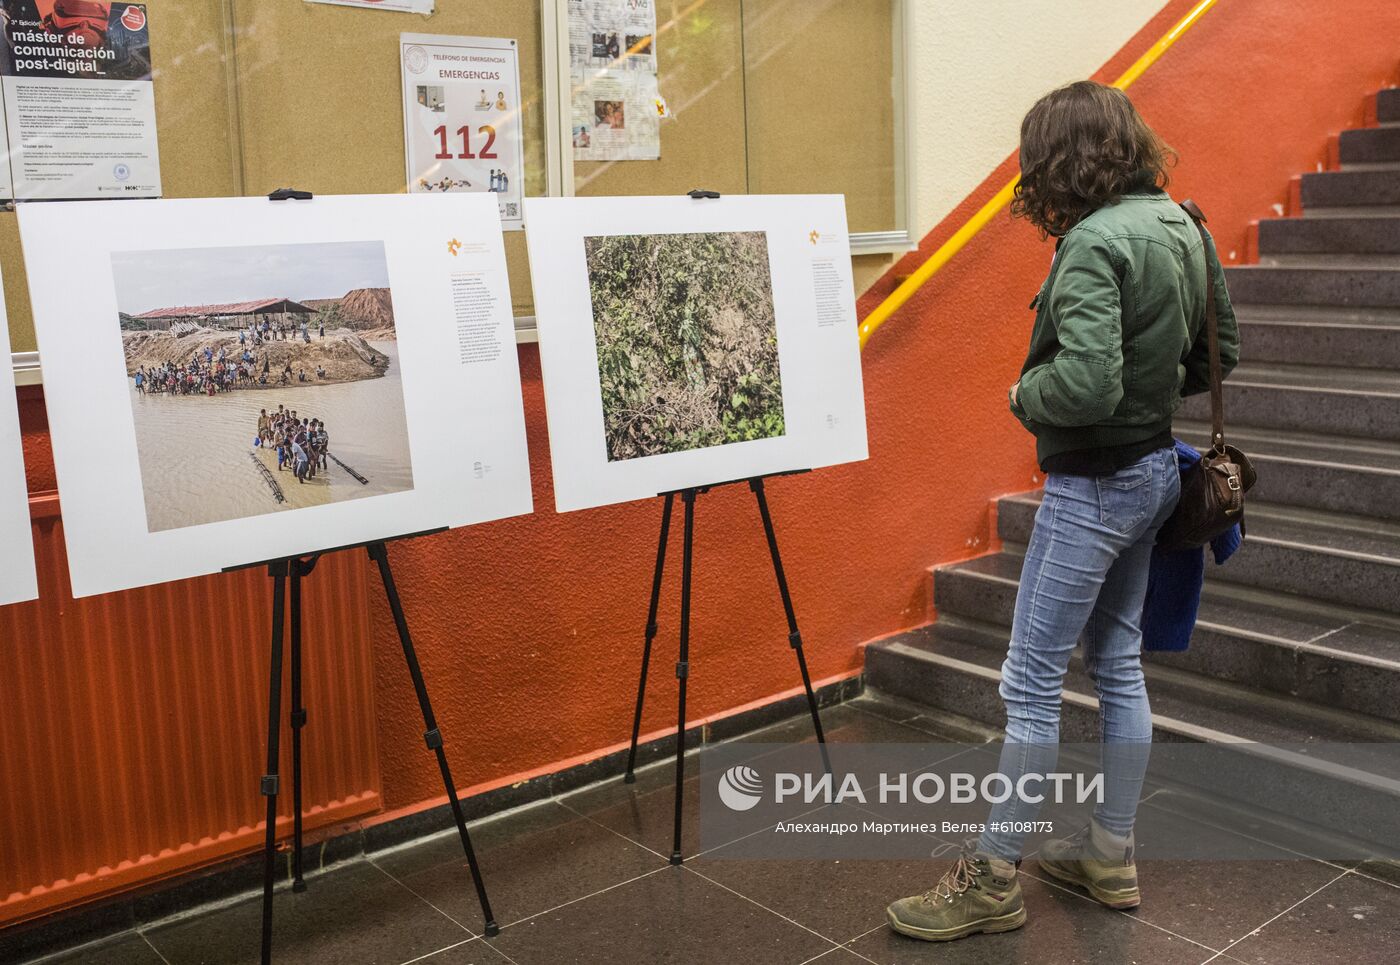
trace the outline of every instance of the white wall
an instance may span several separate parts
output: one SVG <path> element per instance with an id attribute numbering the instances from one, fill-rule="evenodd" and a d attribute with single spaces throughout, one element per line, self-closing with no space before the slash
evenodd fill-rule
<path id="1" fill-rule="evenodd" d="M 925 236 L 985 179 L 1018 145 L 1020 119 L 1039 96 L 1057 86 L 1095 73 L 1165 5 L 1165 0 L 908 0 L 913 30 L 909 45 L 914 89 L 912 118 L 917 196 L 916 239 Z M 887 269 L 890 259 L 862 258 L 858 259 L 857 290 L 863 290 Z"/>

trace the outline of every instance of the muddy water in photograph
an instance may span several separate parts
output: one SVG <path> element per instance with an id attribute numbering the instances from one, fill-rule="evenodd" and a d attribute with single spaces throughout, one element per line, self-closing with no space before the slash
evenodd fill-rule
<path id="1" fill-rule="evenodd" d="M 238 390 L 211 397 L 131 394 L 149 530 L 153 532 L 413 489 L 413 483 L 396 341 L 370 343 L 392 359 L 386 374 L 379 378 L 327 385 L 309 383 L 263 389 Z M 260 409 L 275 411 L 279 403 L 297 412 L 299 418 L 324 419 L 330 438 L 329 452 L 369 481 L 364 485 L 334 461 L 313 480 L 301 485 L 290 471 L 277 472 L 275 454 L 264 454 L 263 461 L 288 499 L 280 504 L 251 455 Z"/>

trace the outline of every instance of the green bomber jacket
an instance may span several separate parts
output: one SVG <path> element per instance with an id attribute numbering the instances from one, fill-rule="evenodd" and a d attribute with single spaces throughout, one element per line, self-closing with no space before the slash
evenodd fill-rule
<path id="1" fill-rule="evenodd" d="M 1059 453 L 1133 445 L 1171 430 L 1172 417 L 1184 396 L 1209 390 L 1209 366 L 1204 307 L 1206 258 L 1214 269 L 1221 361 L 1225 375 L 1235 367 L 1240 349 L 1238 328 L 1213 240 L 1206 246 L 1188 215 L 1162 190 L 1148 189 L 1129 194 L 1085 217 L 1059 241 L 1052 267 L 1032 306 L 1036 311 L 1030 346 L 1010 410 L 1036 438 L 1040 463 Z"/>

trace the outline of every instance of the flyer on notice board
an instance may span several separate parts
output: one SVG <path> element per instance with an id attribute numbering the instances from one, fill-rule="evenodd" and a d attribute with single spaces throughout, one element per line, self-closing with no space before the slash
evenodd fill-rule
<path id="1" fill-rule="evenodd" d="M 575 161 L 654 160 L 660 157 L 660 119 L 668 114 L 666 103 L 659 93 L 657 77 L 655 0 L 568 0 L 571 85 L 571 132 Z"/>
<path id="2" fill-rule="evenodd" d="M 148 22 L 145 4 L 86 0 L 2 0 L 4 40 L 0 52 L 9 157 L 15 199 L 58 200 L 159 197 L 161 188 Z"/>
<path id="3" fill-rule="evenodd" d="M 435 0 L 309 0 L 309 2 L 371 9 L 386 11 L 430 14 L 434 12 Z"/>
<path id="4" fill-rule="evenodd" d="M 496 195 L 503 227 L 509 231 L 523 228 L 524 155 L 517 45 L 512 39 L 402 34 L 401 51 L 407 180 L 409 193 L 488 192 Z"/>

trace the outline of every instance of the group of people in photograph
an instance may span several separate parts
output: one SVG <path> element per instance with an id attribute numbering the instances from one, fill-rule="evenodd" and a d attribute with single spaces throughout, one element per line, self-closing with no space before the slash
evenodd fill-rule
<path id="1" fill-rule="evenodd" d="M 132 376 L 137 394 L 202 395 L 213 396 L 219 393 L 247 387 L 254 383 L 268 384 L 268 364 L 264 361 L 264 371 L 257 375 L 255 357 L 246 349 L 239 360 L 229 360 L 226 350 L 221 348 L 217 354 L 207 347 L 192 354 L 189 364 L 181 365 L 171 362 L 150 366 L 140 366 Z"/>
<path id="2" fill-rule="evenodd" d="M 216 353 L 208 346 L 192 354 L 189 364 L 179 365 L 172 362 L 151 366 L 140 365 L 132 376 L 137 394 L 204 395 L 210 397 L 237 389 L 312 382 L 304 368 L 294 370 L 289 361 L 274 377 L 268 358 L 264 354 L 259 371 L 259 357 L 246 347 L 237 359 L 230 359 L 224 347 Z M 325 380 L 328 371 L 319 363 L 315 369 L 315 380 Z"/>
<path id="3" fill-rule="evenodd" d="M 239 329 L 239 343 L 241 348 L 250 343 L 255 347 L 261 346 L 264 342 L 277 340 L 290 341 L 299 338 L 306 343 L 311 343 L 311 328 L 307 319 L 304 315 L 298 325 L 283 320 L 273 325 L 270 319 L 264 318 L 261 323 L 253 322 L 245 329 Z M 324 322 L 317 325 L 318 338 L 324 339 L 325 335 Z"/>
<path id="4" fill-rule="evenodd" d="M 275 412 L 270 413 L 267 409 L 260 410 L 256 435 L 253 443 L 255 448 L 275 449 L 277 457 L 277 471 L 291 470 L 299 483 L 303 484 L 328 468 L 329 435 L 325 423 L 319 419 L 299 418 L 297 412 L 279 404 Z"/>

